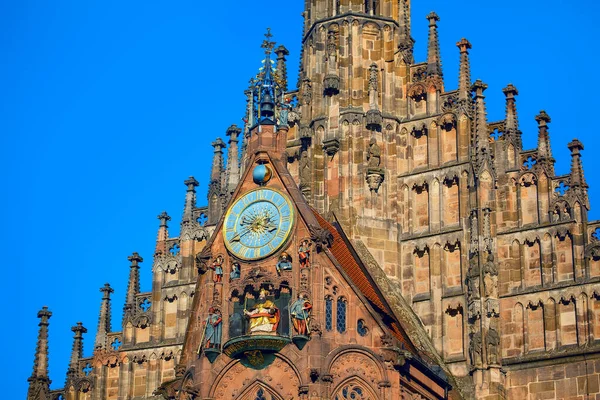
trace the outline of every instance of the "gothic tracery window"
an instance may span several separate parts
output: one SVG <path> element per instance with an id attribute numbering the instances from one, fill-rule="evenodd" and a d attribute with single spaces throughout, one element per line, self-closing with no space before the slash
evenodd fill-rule
<path id="1" fill-rule="evenodd" d="M 337 299 L 336 327 L 338 332 L 343 334 L 346 330 L 346 315 L 347 303 L 345 298 L 341 297 Z"/>
<path id="2" fill-rule="evenodd" d="M 351 383 L 346 385 L 340 389 L 334 398 L 336 400 L 365 400 L 369 399 L 368 393 L 364 388 L 359 385 L 355 383 Z"/>
<path id="3" fill-rule="evenodd" d="M 333 309 L 332 311 L 333 300 L 330 296 L 325 299 L 325 327 L 327 331 L 331 331 L 333 328 Z"/>

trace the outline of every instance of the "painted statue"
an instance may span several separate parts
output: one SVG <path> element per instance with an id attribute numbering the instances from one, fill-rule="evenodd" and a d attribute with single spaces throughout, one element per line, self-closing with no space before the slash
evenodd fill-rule
<path id="1" fill-rule="evenodd" d="M 256 333 L 275 332 L 279 323 L 280 318 L 280 314 L 279 310 L 271 300 L 267 300 L 266 297 L 268 293 L 266 290 L 262 289 L 259 296 L 259 303 L 255 304 L 252 310 L 244 310 L 245 316 L 249 319 L 250 325 L 249 329 L 250 333 Z"/>
<path id="2" fill-rule="evenodd" d="M 214 272 L 214 283 L 218 283 L 222 282 L 223 272 L 223 266 L 224 260 L 223 256 L 219 255 L 213 262 L 210 267 Z"/>
<path id="3" fill-rule="evenodd" d="M 206 323 L 205 332 L 205 348 L 220 348 L 221 344 L 222 332 L 222 317 L 221 313 L 218 309 L 210 307 L 209 314 L 205 322 Z"/>
<path id="4" fill-rule="evenodd" d="M 310 267 L 310 242 L 307 240 L 303 240 L 298 250 L 298 253 L 300 265 L 301 268 L 306 268 Z"/>
<path id="5" fill-rule="evenodd" d="M 282 271 L 287 271 L 292 270 L 292 262 L 291 257 L 287 252 L 283 252 L 279 258 L 279 259 L 276 265 L 277 272 L 279 273 Z"/>
<path id="6" fill-rule="evenodd" d="M 280 104 L 280 108 L 278 121 L 278 125 L 283 126 L 288 126 L 288 121 L 289 111 L 291 107 L 290 104 L 290 100 L 291 99 L 287 98 Z"/>
<path id="7" fill-rule="evenodd" d="M 231 271 L 230 274 L 230 280 L 232 280 L 239 279 L 241 275 L 240 268 L 240 264 L 236 262 L 235 261 L 232 265 Z"/>
<path id="8" fill-rule="evenodd" d="M 308 299 L 308 297 L 305 293 L 304 295 L 299 295 L 298 299 L 291 305 L 290 310 L 290 314 L 292 318 L 292 322 L 295 330 L 299 335 L 307 336 L 310 332 L 310 316 L 312 305 Z"/>

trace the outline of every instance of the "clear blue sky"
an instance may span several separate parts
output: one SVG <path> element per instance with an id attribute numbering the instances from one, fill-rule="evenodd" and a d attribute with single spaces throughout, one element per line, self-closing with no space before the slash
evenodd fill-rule
<path id="1" fill-rule="evenodd" d="M 113 330 L 119 326 L 128 273 L 127 256 L 137 250 L 145 259 L 142 269 L 144 291 L 149 290 L 153 248 L 158 226 L 157 215 L 165 209 L 173 216 L 171 234 L 177 235 L 185 195 L 184 179 L 193 174 L 201 183 L 199 201 L 204 205 L 211 153 L 210 142 L 233 123 L 241 124 L 245 103 L 243 92 L 250 77 L 254 75 L 263 55 L 260 46 L 266 26 L 270 26 L 276 39 L 291 51 L 289 70 L 292 86 L 296 79 L 301 30 L 302 0 L 213 2 L 185 0 L 168 2 L 155 1 L 6 0 L 0 3 L 0 115 L 2 188 L 0 206 L 6 213 L 0 240 L 4 262 L 4 323 L 0 338 L 10 357 L 3 363 L 6 391 L 18 399 L 25 396 L 37 335 L 36 310 L 47 304 L 53 312 L 50 328 L 50 370 L 54 388 L 63 386 L 72 340 L 70 327 L 80 320 L 89 330 L 85 340 L 87 356 L 92 349 L 100 300 L 99 288 L 107 281 L 114 286 Z M 585 144 L 584 161 L 593 205 L 600 205 L 600 183 L 595 173 L 599 166 L 600 143 L 597 139 L 598 90 L 598 4 L 592 1 L 540 0 L 480 1 L 413 1 L 413 35 L 417 40 L 416 59 L 423 62 L 427 35 L 426 14 L 434 9 L 440 16 L 440 36 L 447 89 L 456 88 L 458 65 L 457 40 L 466 36 L 472 43 L 472 75 L 487 82 L 488 116 L 490 121 L 504 118 L 504 98 L 501 89 L 511 81 L 519 88 L 518 108 L 526 149 L 536 144 L 535 114 L 543 108 L 552 116 L 551 135 L 558 174 L 568 173 L 570 158 L 566 144 L 575 136 Z M 590 219 L 600 218 L 600 207 L 591 209 Z"/>

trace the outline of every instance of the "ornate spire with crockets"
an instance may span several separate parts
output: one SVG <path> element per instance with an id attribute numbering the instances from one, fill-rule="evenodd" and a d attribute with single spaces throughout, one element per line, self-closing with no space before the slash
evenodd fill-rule
<path id="1" fill-rule="evenodd" d="M 435 12 L 431 12 L 427 17 L 429 24 L 428 54 L 427 61 L 427 75 L 432 76 L 443 77 L 442 71 L 440 51 L 439 41 L 437 29 L 437 23 L 440 19 L 439 17 Z"/>
<path id="2" fill-rule="evenodd" d="M 275 43 L 271 41 L 272 35 L 269 27 L 265 35 L 265 39 L 261 46 L 265 51 L 265 57 L 264 66 L 259 78 L 260 92 L 260 124 L 274 124 L 276 95 L 275 88 L 275 82 L 273 74 L 273 70 L 271 60 L 271 56 Z"/>
<path id="3" fill-rule="evenodd" d="M 136 308 L 136 297 L 140 290 L 140 276 L 139 272 L 140 268 L 139 262 L 143 262 L 143 258 L 136 252 L 127 258 L 130 262 L 130 271 L 128 284 L 124 308 L 123 322 L 123 326 L 125 326 L 125 322 L 128 317 L 133 313 Z"/>
<path id="4" fill-rule="evenodd" d="M 474 140 L 476 168 L 476 175 L 479 175 L 484 168 L 486 163 L 491 174 L 493 169 L 489 145 L 489 134 L 487 122 L 487 116 L 484 92 L 489 86 L 480 80 L 476 80 L 471 89 L 474 93 L 475 101 L 475 136 Z"/>
<path id="5" fill-rule="evenodd" d="M 536 120 L 538 123 L 538 155 L 537 162 L 545 167 L 546 171 L 550 176 L 554 176 L 554 165 L 555 161 L 552 156 L 548 128 L 548 124 L 551 120 L 550 116 L 543 110 L 536 116 Z"/>
<path id="6" fill-rule="evenodd" d="M 226 192 L 229 198 L 237 186 L 240 179 L 239 147 L 238 145 L 239 141 L 239 137 L 241 130 L 238 126 L 234 124 L 227 129 L 226 134 L 229 138 L 229 143 L 227 159 L 226 176 Z"/>
<path id="7" fill-rule="evenodd" d="M 221 138 L 217 138 L 212 144 L 214 151 L 210 184 L 209 183 L 208 198 L 209 202 L 208 207 L 208 224 L 216 224 L 221 215 L 223 206 L 222 202 L 222 198 L 224 186 L 224 172 L 223 151 L 226 146 L 225 142 Z"/>
<path id="8" fill-rule="evenodd" d="M 49 373 L 49 357 L 48 334 L 49 320 L 52 314 L 45 305 L 38 313 L 37 316 L 40 320 L 38 337 L 34 359 L 33 372 L 31 376 L 28 380 L 29 386 L 27 400 L 45 400 L 49 399 L 50 384 Z"/>
<path id="9" fill-rule="evenodd" d="M 277 80 L 280 85 L 282 90 L 286 93 L 288 85 L 287 78 L 287 71 L 286 58 L 290 53 L 282 44 L 275 49 L 275 53 L 277 57 L 277 74 L 276 72 Z"/>
<path id="10" fill-rule="evenodd" d="M 164 211 L 157 216 L 160 222 L 155 250 L 155 255 L 162 254 L 166 254 L 167 248 L 166 242 L 169 237 L 168 228 L 168 222 L 172 218 Z"/>
<path id="11" fill-rule="evenodd" d="M 469 51 L 472 47 L 471 43 L 466 39 L 464 38 L 456 44 L 460 51 L 459 85 L 458 88 L 459 95 L 459 99 L 464 100 L 470 99 L 471 95 L 471 76 L 469 55 Z"/>
<path id="12" fill-rule="evenodd" d="M 517 89 L 513 84 L 510 84 L 502 90 L 506 97 L 506 106 L 505 129 L 504 133 L 506 140 L 513 142 L 517 151 L 521 150 L 521 134 L 519 130 L 518 115 L 516 105 L 516 97 L 519 93 Z"/>
<path id="13" fill-rule="evenodd" d="M 183 182 L 187 188 L 183 216 L 182 220 L 182 224 L 188 223 L 193 221 L 193 212 L 196 206 L 196 188 L 199 186 L 199 182 L 192 176 Z"/>
<path id="14" fill-rule="evenodd" d="M 69 366 L 67 373 L 67 378 L 65 386 L 67 391 L 72 381 L 79 377 L 79 367 L 78 367 L 80 359 L 83 357 L 83 334 L 87 333 L 87 329 L 83 326 L 82 322 L 77 322 L 76 326 L 72 326 L 71 330 L 74 334 L 72 350 Z"/>
<path id="15" fill-rule="evenodd" d="M 101 305 L 99 315 L 99 319 L 95 342 L 95 349 L 107 349 L 107 341 L 108 335 L 111 331 L 111 301 L 110 296 L 115 291 L 111 288 L 110 284 L 106 283 L 101 289 L 100 287 L 100 292 L 103 293 Z"/>

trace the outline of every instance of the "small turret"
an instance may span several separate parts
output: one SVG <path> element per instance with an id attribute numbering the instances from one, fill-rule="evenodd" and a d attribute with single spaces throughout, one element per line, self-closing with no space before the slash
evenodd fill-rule
<path id="1" fill-rule="evenodd" d="M 160 224 L 157 236 L 157 240 L 155 250 L 155 255 L 162 254 L 166 254 L 167 250 L 167 246 L 166 242 L 169 237 L 168 228 L 168 222 L 172 218 L 164 211 L 156 217 L 160 220 Z"/>
<path id="2" fill-rule="evenodd" d="M 427 17 L 429 24 L 428 52 L 427 61 L 427 76 L 443 77 L 442 69 L 438 34 L 437 29 L 437 22 L 441 20 L 435 12 L 431 12 Z"/>
<path id="3" fill-rule="evenodd" d="M 87 329 L 83 326 L 82 322 L 77 322 L 76 326 L 72 326 L 71 330 L 74 334 L 72 350 L 69 366 L 67 373 L 67 378 L 65 386 L 68 389 L 70 385 L 73 381 L 79 377 L 79 367 L 78 367 L 80 359 L 83 357 L 83 334 L 87 333 Z"/>
<path id="4" fill-rule="evenodd" d="M 466 39 L 464 38 L 456 44 L 460 51 L 459 83 L 458 87 L 459 99 L 464 100 L 470 99 L 471 77 L 469 54 L 469 51 L 472 47 L 471 43 Z"/>
<path id="5" fill-rule="evenodd" d="M 125 326 L 126 319 L 133 313 L 136 308 L 136 297 L 140 290 L 140 276 L 139 271 L 140 267 L 138 263 L 143 262 L 143 258 L 136 252 L 127 258 L 130 262 L 130 271 L 128 284 L 124 308 L 123 322 L 123 326 Z"/>
<path id="6" fill-rule="evenodd" d="M 106 349 L 108 345 L 107 341 L 108 335 L 111 331 L 111 302 L 110 295 L 115 292 L 107 282 L 100 290 L 103 295 L 99 315 L 99 319 L 95 342 L 95 350 Z"/>
<path id="7" fill-rule="evenodd" d="M 28 379 L 29 385 L 27 400 L 49 400 L 50 385 L 51 381 L 49 378 L 49 355 L 48 334 L 49 320 L 52 314 L 45 305 L 38 313 L 37 316 L 40 320 L 38 337 L 34 359 L 33 371 L 31 377 Z"/>
<path id="8" fill-rule="evenodd" d="M 538 155 L 537 162 L 545 167 L 550 176 L 554 176 L 554 165 L 555 161 L 552 155 L 550 144 L 548 128 L 548 123 L 552 121 L 548 114 L 543 110 L 536 116 L 536 120 L 538 123 Z"/>

